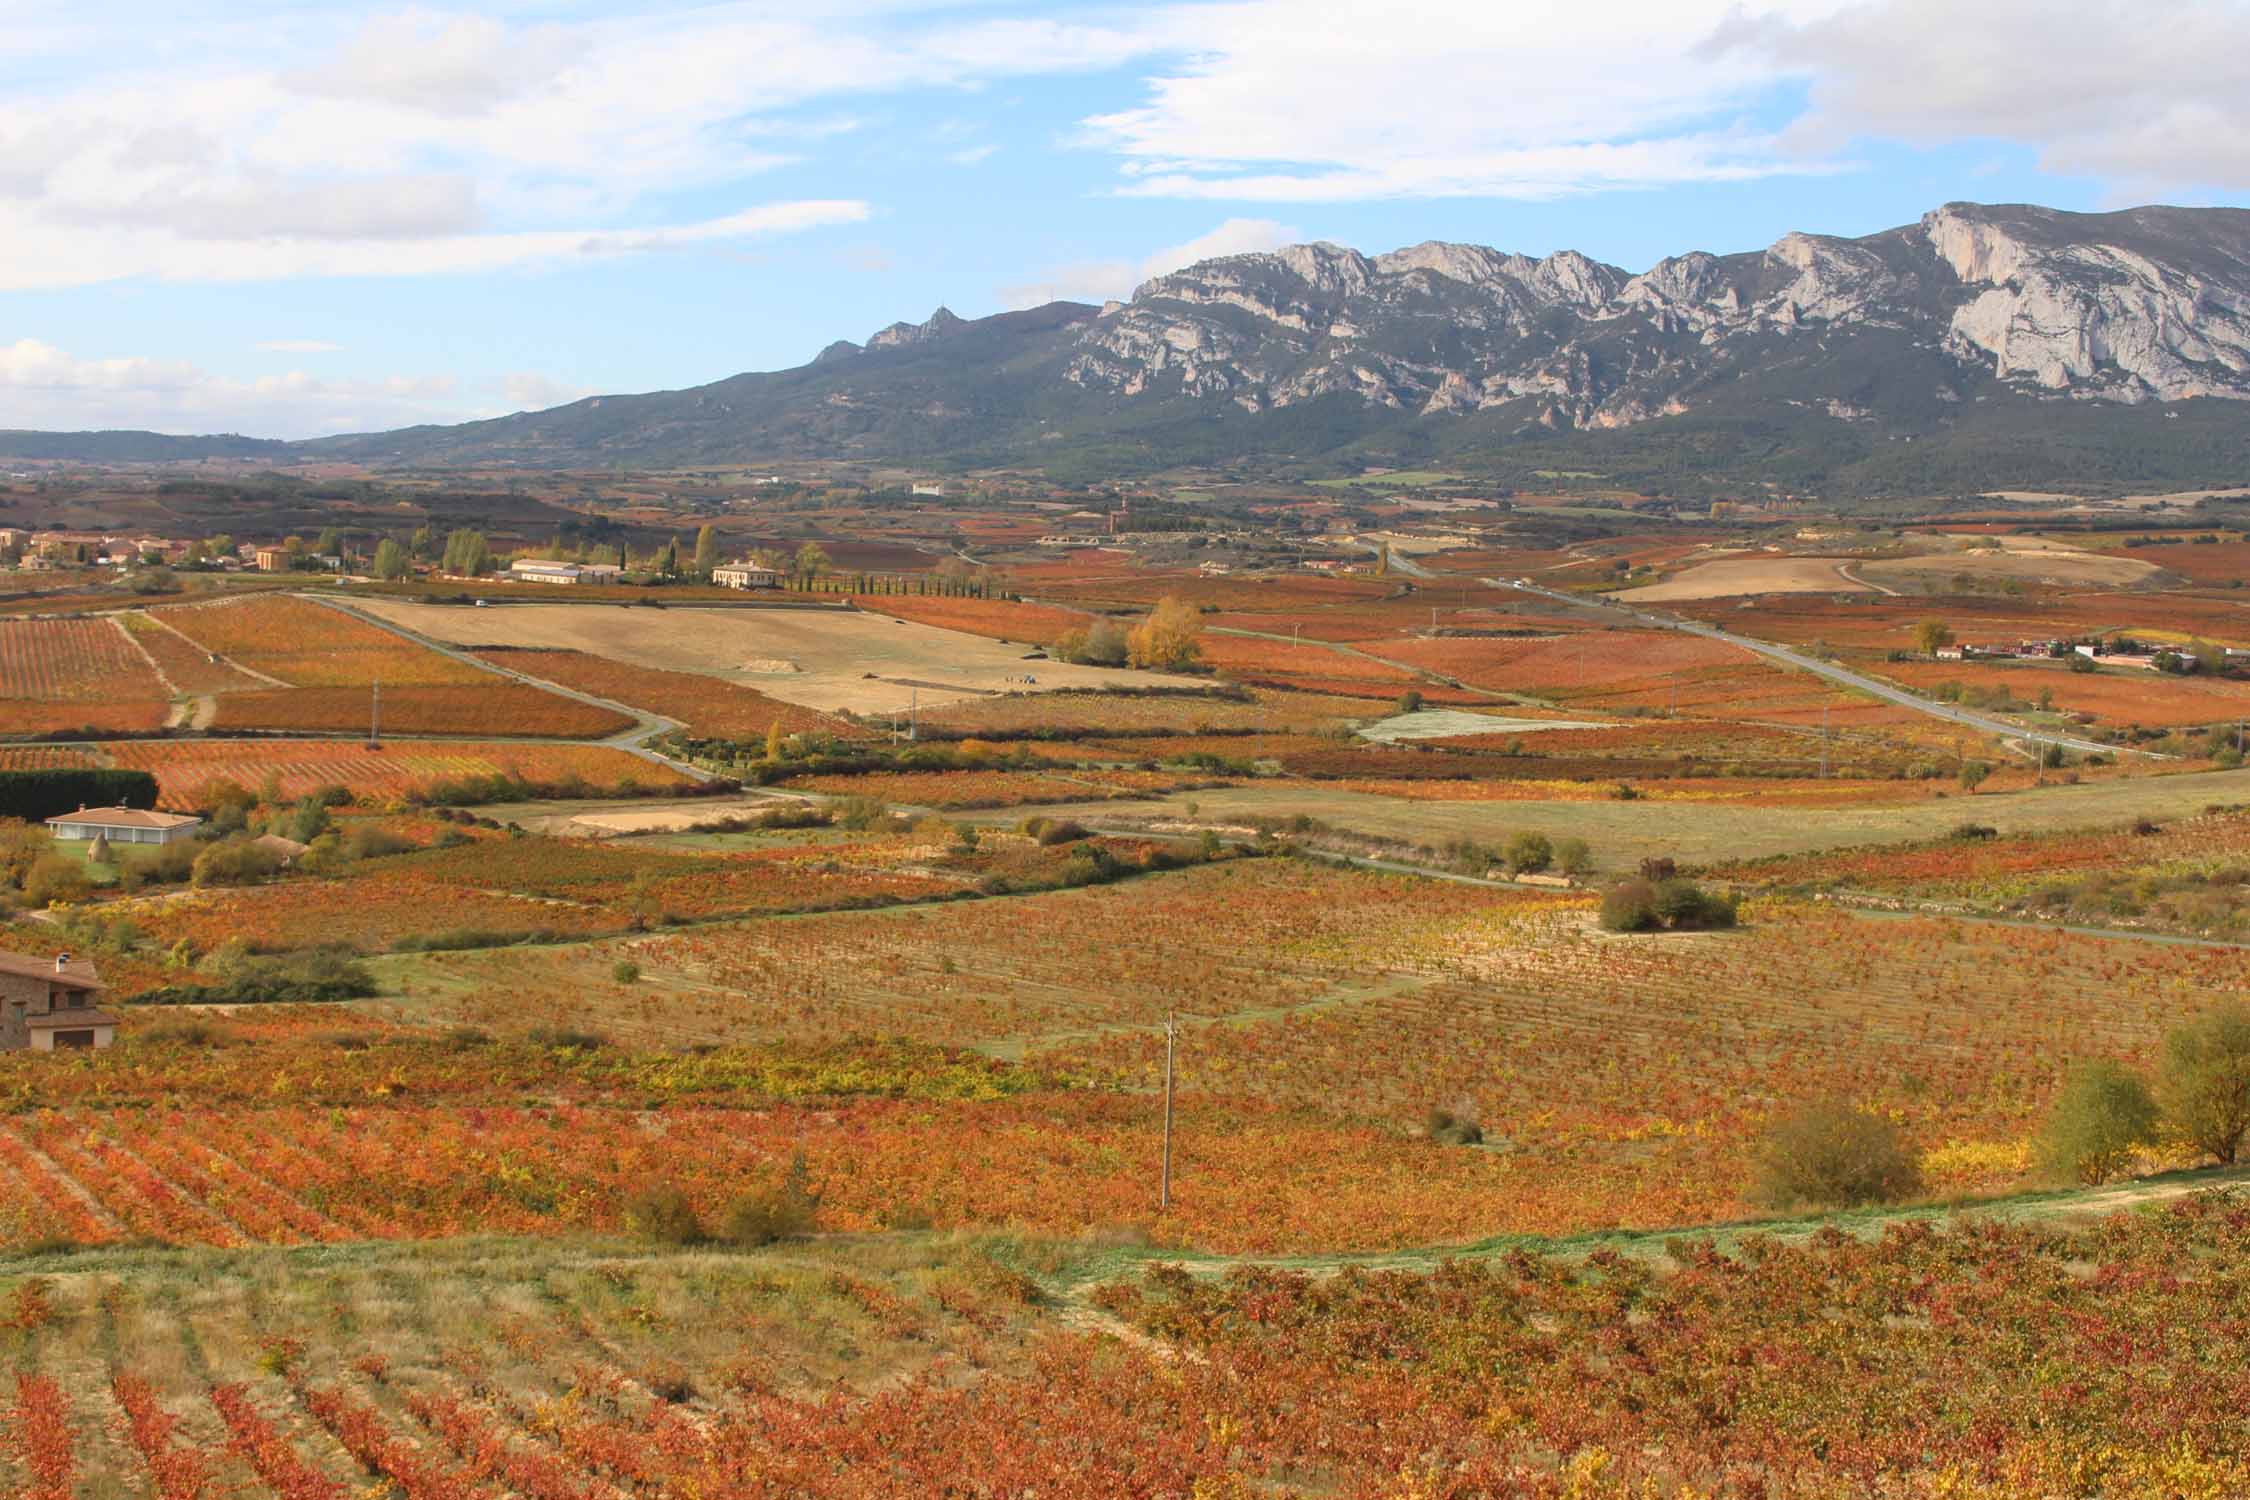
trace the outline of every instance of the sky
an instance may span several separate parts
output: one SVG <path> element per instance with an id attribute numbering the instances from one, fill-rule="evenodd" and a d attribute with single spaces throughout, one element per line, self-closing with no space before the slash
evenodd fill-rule
<path id="1" fill-rule="evenodd" d="M 1515 0 L 1190 0 L 1132 5 L 866 0 L 779 4 L 499 0 L 466 8 L 230 0 L 0 0 L 0 427 L 126 428 L 299 437 L 491 416 L 606 392 L 675 388 L 804 362 L 826 345 L 946 307 L 967 318 L 1064 297 L 1098 302 L 1195 259 L 1321 238 L 1372 252 L 1438 238 L 1539 255 L 1570 247 L 1637 272 L 1668 253 L 1755 250 L 1794 230 L 1854 236 L 1910 222 L 1945 201 L 2036 202 L 2067 209 L 2250 202 L 2249 0 L 1610 0 L 1599 8 Z"/>

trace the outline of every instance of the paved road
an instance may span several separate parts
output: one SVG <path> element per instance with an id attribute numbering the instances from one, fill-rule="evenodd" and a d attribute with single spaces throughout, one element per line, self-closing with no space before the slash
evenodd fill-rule
<path id="1" fill-rule="evenodd" d="M 1971 710 L 1930 699 L 1792 648 L 1742 636 L 1700 622 L 1637 609 L 1609 600 L 1589 600 L 1513 579 L 1486 579 L 1487 584 L 1582 608 L 1594 608 L 1640 625 L 1679 631 L 1739 647 L 1788 667 L 1815 675 L 1868 695 L 1963 727 L 2033 743 L 2055 745 L 2082 753 L 2133 754 L 2162 759 L 2156 752 L 2135 750 L 2063 734 L 2029 728 Z"/>

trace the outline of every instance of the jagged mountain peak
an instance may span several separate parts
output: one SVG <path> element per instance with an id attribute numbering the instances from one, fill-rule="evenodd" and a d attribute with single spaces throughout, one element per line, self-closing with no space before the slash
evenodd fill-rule
<path id="1" fill-rule="evenodd" d="M 2082 215 L 2031 206 L 1948 203 L 1903 226 L 1855 238 L 1799 231 L 1743 252 L 1682 251 L 1634 274 L 1573 249 L 1534 257 L 1475 244 L 1429 239 L 1372 255 L 1324 240 L 1203 261 L 1145 281 L 1128 300 L 1096 307 L 1066 302 L 969 321 L 942 307 L 920 323 L 897 323 L 795 370 L 735 377 L 714 389 L 643 396 L 451 429 L 325 442 L 327 450 L 527 461 L 594 457 L 975 456 L 979 462 L 1038 463 L 1081 442 L 1107 462 L 1161 466 L 1183 455 L 1303 454 L 1378 442 L 1410 455 L 1628 429 L 1676 416 L 1767 433 L 1816 429 L 1841 450 L 1898 454 L 2004 410 L 2014 414 L 2007 452 L 2039 450 L 2020 433 L 2082 430 L 2089 410 L 2157 406 L 2161 422 L 2188 398 L 2228 398 L 2220 421 L 2241 424 L 2250 467 L 2250 211 L 2151 207 Z"/>

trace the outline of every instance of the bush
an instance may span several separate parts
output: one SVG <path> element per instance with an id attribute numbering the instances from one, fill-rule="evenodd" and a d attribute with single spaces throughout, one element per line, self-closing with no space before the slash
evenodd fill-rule
<path id="1" fill-rule="evenodd" d="M 346 954 L 332 950 L 319 950 L 282 957 L 261 958 L 244 955 L 235 939 L 212 954 L 209 966 L 223 977 L 213 985 L 169 985 L 146 991 L 135 997 L 136 1004 L 255 1004 L 331 1002 L 372 996 L 377 987 L 370 971 Z"/>
<path id="2" fill-rule="evenodd" d="M 1417 689 L 1410 689 L 1402 694 L 1397 704 L 1399 714 L 1412 714 L 1420 711 L 1424 705 L 1423 695 Z"/>
<path id="3" fill-rule="evenodd" d="M 195 857 L 192 867 L 192 882 L 197 887 L 242 885 L 259 883 L 274 876 L 281 868 L 279 856 L 248 837 L 236 837 L 208 845 Z"/>
<path id="4" fill-rule="evenodd" d="M 612 978 L 616 983 L 629 985 L 637 982 L 641 976 L 640 966 L 634 961 L 621 959 L 614 963 L 611 970 Z"/>
<path id="5" fill-rule="evenodd" d="M 371 823 L 359 823 L 352 827 L 342 840 L 342 852 L 351 860 L 362 860 L 413 851 L 418 847 L 414 842 L 390 829 Z M 457 834 L 456 841 L 463 841 Z"/>
<path id="6" fill-rule="evenodd" d="M 2250 1130 L 2250 1006 L 2229 999 L 2167 1033 L 2159 1060 L 2155 1094 L 2167 1133 L 2224 1165 L 2236 1162 L 2246 1130 Z"/>
<path id="7" fill-rule="evenodd" d="M 1658 884 L 1655 894 L 1655 907 L 1659 916 L 1674 930 L 1705 930 L 1731 928 L 1737 923 L 1737 907 L 1733 898 L 1705 892 L 1691 881 L 1677 878 Z"/>
<path id="8" fill-rule="evenodd" d="M 1895 1201 L 1915 1194 L 1922 1187 L 1918 1164 L 1890 1121 L 1841 1103 L 1825 1102 L 1811 1105 L 1779 1121 L 1768 1132 L 1761 1147 L 1752 1193 L 1754 1200 L 1770 1208 L 1785 1209 L 1801 1205 L 1834 1208 Z"/>
<path id="9" fill-rule="evenodd" d="M 1989 825 L 1985 825 L 1970 821 L 1956 825 L 1947 836 L 1956 842 L 1969 842 L 1990 840 L 1997 837 L 1997 829 Z"/>
<path id="10" fill-rule="evenodd" d="M 1598 917 L 1600 927 L 1613 932 L 1639 932 L 1653 930 L 1663 925 L 1656 908 L 1656 888 L 1646 880 L 1635 879 L 1620 883 L 1605 893 Z"/>
<path id="11" fill-rule="evenodd" d="M 2142 1078 L 2111 1059 L 2098 1059 L 2076 1066 L 2065 1080 L 2037 1144 L 2040 1160 L 2053 1172 L 2096 1186 L 2121 1172 L 2140 1148 L 2154 1141 L 2159 1116 L 2156 1104 Z"/>
<path id="12" fill-rule="evenodd" d="M 1521 874 L 1538 873 L 1545 870 L 1553 863 L 1554 851 L 1550 840 L 1542 833 L 1527 830 L 1516 834 L 1506 846 L 1507 863 L 1513 873 Z"/>
<path id="13" fill-rule="evenodd" d="M 756 1188 L 732 1201 L 727 1210 L 720 1235 L 728 1244 L 750 1249 L 806 1234 L 816 1226 L 820 1195 L 811 1185 L 807 1164 L 801 1153 L 794 1155 L 790 1167 L 780 1182 Z"/>
<path id="14" fill-rule="evenodd" d="M 1567 838 L 1554 845 L 1554 858 L 1556 866 L 1565 874 L 1575 877 L 1588 873 L 1592 866 L 1592 857 L 1589 845 L 1583 839 Z"/>
<path id="15" fill-rule="evenodd" d="M 591 1051 L 608 1047 L 608 1039 L 600 1034 L 572 1028 L 537 1027 L 527 1033 L 528 1039 L 535 1045 L 557 1049 Z"/>
<path id="16" fill-rule="evenodd" d="M 65 855 L 50 853 L 38 857 L 31 864 L 23 882 L 25 903 L 34 908 L 43 908 L 58 903 L 83 901 L 92 889 L 91 877 L 82 863 Z"/>
<path id="17" fill-rule="evenodd" d="M 702 1244 L 708 1237 L 694 1206 L 685 1193 L 673 1185 L 647 1188 L 629 1200 L 625 1212 L 626 1225 L 634 1234 L 657 1243 L 678 1246 Z"/>
<path id="18" fill-rule="evenodd" d="M 1052 821 L 1041 819 L 1037 830 L 1033 835 L 1037 843 L 1045 848 L 1081 841 L 1090 837 L 1089 831 L 1082 824 L 1069 820 Z"/>
<path id="19" fill-rule="evenodd" d="M 1430 1139 L 1441 1144 L 1458 1145 L 1476 1145 L 1483 1143 L 1484 1135 L 1480 1125 L 1464 1110 L 1433 1109 L 1427 1119 L 1426 1130 Z"/>

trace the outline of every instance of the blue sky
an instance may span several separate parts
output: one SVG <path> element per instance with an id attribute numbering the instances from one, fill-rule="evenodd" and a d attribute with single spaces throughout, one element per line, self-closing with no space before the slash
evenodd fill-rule
<path id="1" fill-rule="evenodd" d="M 1539 254 L 1568 246 L 1637 271 L 1668 252 L 1757 249 L 1791 230 L 1865 234 L 1961 198 L 2098 209 L 2145 201 L 2240 203 L 2250 186 L 2250 111 L 2238 64 L 2250 42 L 2250 0 L 2195 0 L 2170 6 L 2029 0 L 1615 0 L 1601 8 L 1471 0 L 1194 0 L 1133 6 L 859 0 L 834 5 L 499 2 L 472 7 L 120 1 L 61 15 L 51 0 L 0 0 L 0 426 L 130 426 L 295 436 L 491 415 L 601 391 L 670 387 L 802 362 L 826 343 L 947 306 L 968 317 L 1065 295 L 1096 301 L 1193 258 L 1320 237 L 1374 251 L 1437 237 Z"/>

